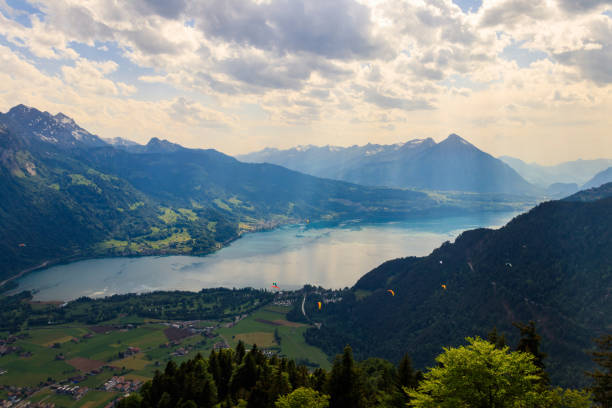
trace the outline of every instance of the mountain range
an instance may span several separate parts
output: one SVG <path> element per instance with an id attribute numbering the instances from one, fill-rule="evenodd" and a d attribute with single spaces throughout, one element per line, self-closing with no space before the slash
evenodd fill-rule
<path id="1" fill-rule="evenodd" d="M 312 297 L 307 313 L 316 322 L 322 323 L 321 329 L 310 329 L 306 334 L 308 342 L 322 348 L 332 356 L 349 343 L 359 358 L 375 356 L 398 361 L 404 352 L 409 353 L 418 367 L 431 366 L 442 347 L 461 344 L 467 336 L 485 336 L 495 327 L 504 334 L 511 345 L 518 341 L 518 333 L 512 323 L 533 320 L 542 338 L 542 350 L 549 355 L 545 362 L 554 384 L 574 384 L 584 370 L 592 368 L 592 363 L 586 351 L 592 347 L 591 339 L 610 330 L 612 322 L 612 182 L 598 188 L 580 192 L 563 200 L 546 202 L 515 218 L 499 230 L 479 229 L 463 232 L 453 243 L 447 242 L 427 256 L 405 258 L 388 261 L 362 277 L 338 303 L 326 303 L 324 313 L 318 313 Z"/>
<path id="2" fill-rule="evenodd" d="M 86 131 L 64 114 L 53 115 L 21 104 L 0 115 L 0 262 L 0 281 L 25 269 L 60 261 L 93 256 L 161 254 L 205 254 L 221 247 L 245 232 L 273 227 L 280 224 L 310 221 L 335 221 L 345 219 L 397 219 L 435 212 L 441 213 L 490 210 L 512 210 L 525 204 L 512 198 L 457 193 L 444 195 L 418 191 L 363 186 L 305 175 L 276 165 L 244 163 L 212 149 L 188 149 L 164 140 L 154 138 L 145 146 L 113 140 L 117 147 Z"/>
<path id="3" fill-rule="evenodd" d="M 545 166 L 535 163 L 527 163 L 519 159 L 508 156 L 502 156 L 498 158 L 509 165 L 521 175 L 527 181 L 542 188 L 548 188 L 554 184 L 562 184 L 575 186 L 575 191 L 590 180 L 594 175 L 612 166 L 612 159 L 578 160 L 566 162 L 551 166 Z"/>
<path id="4" fill-rule="evenodd" d="M 542 192 L 526 181 L 508 165 L 479 149 L 456 134 L 452 134 L 438 144 L 432 139 L 417 139 L 393 145 L 372 145 L 345 147 L 327 146 L 323 147 L 309 146 L 301 146 L 286 150 L 268 149 L 236 157 L 247 162 L 264 162 L 278 164 L 304 173 L 366 185 L 382 185 L 391 187 L 495 193 L 526 194 L 536 195 Z"/>

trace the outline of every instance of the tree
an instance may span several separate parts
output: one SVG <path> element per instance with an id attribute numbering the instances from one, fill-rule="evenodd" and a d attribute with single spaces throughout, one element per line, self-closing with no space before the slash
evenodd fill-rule
<path id="1" fill-rule="evenodd" d="M 329 396 L 320 394 L 316 391 L 310 388 L 300 387 L 295 390 L 291 393 L 287 395 L 279 397 L 275 404 L 275 408 L 327 408 L 329 405 Z"/>
<path id="2" fill-rule="evenodd" d="M 330 374 L 329 383 L 330 404 L 331 408 L 357 408 L 365 406 L 363 392 L 363 385 L 361 381 L 360 375 L 355 365 L 351 347 L 347 345 L 342 356 L 337 356 L 335 360 Z"/>
<path id="3" fill-rule="evenodd" d="M 517 346 L 516 350 L 519 351 L 532 354 L 534 357 L 534 363 L 541 371 L 541 377 L 544 383 L 548 384 L 548 377 L 544 370 L 545 366 L 543 361 L 546 356 L 546 354 L 540 351 L 541 336 L 537 334 L 534 321 L 530 321 L 528 324 L 520 323 L 520 322 L 512 324 L 519 329 L 521 337 Z"/>
<path id="4" fill-rule="evenodd" d="M 488 334 L 487 339 L 488 341 L 496 346 L 496 348 L 501 349 L 506 346 L 506 342 L 505 335 L 503 334 L 499 335 L 496 327 L 494 327 Z"/>
<path id="5" fill-rule="evenodd" d="M 467 338 L 469 345 L 456 348 L 444 348 L 444 352 L 436 358 L 438 366 L 431 368 L 425 375 L 417 390 L 407 390 L 411 399 L 410 406 L 416 407 L 449 408 L 453 407 L 498 408 L 525 406 L 545 406 L 539 376 L 540 370 L 534 363 L 535 358 L 531 354 L 520 352 L 511 352 L 507 346 L 500 350 L 488 341 L 477 338 Z"/>
<path id="6" fill-rule="evenodd" d="M 239 364 L 241 363 L 246 353 L 245 346 L 241 339 L 236 346 L 235 359 L 236 363 Z"/>
<path id="7" fill-rule="evenodd" d="M 594 401 L 600 406 L 604 408 L 612 408 L 612 335 L 606 335 L 594 340 L 597 346 L 597 350 L 591 353 L 593 361 L 600 367 L 587 374 L 594 380 L 591 389 Z"/>
<path id="8" fill-rule="evenodd" d="M 416 388 L 418 384 L 417 376 L 412 366 L 412 362 L 410 356 L 406 353 L 402 358 L 399 364 L 398 369 L 398 377 L 400 385 L 404 387 L 411 388 Z"/>
<path id="9" fill-rule="evenodd" d="M 585 408 L 592 407 L 591 395 L 586 391 L 570 390 L 565 390 L 560 388 L 556 388 L 546 392 L 546 407 L 557 408 Z"/>

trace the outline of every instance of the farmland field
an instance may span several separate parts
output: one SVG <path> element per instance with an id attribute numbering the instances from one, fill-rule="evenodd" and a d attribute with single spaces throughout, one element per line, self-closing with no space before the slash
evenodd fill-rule
<path id="1" fill-rule="evenodd" d="M 15 334 L 17 338 L 10 343 L 19 350 L 0 357 L 0 367 L 8 372 L 0 377 L 0 386 L 29 387 L 38 391 L 28 397 L 28 401 L 52 403 L 57 407 L 94 407 L 103 406 L 118 397 L 119 393 L 104 390 L 103 384 L 114 376 L 123 376 L 128 379 L 144 382 L 152 378 L 156 370 L 162 370 L 168 361 L 173 360 L 178 364 L 194 357 L 198 352 L 207 357 L 215 343 L 224 341 L 234 348 L 240 339 L 249 346 L 254 344 L 312 367 L 320 366 L 328 369 L 331 363 L 320 350 L 306 344 L 303 335 L 308 325 L 286 321 L 286 317 L 289 307 L 266 305 L 247 315 L 241 315 L 241 320 L 197 321 L 185 326 L 177 322 L 169 322 L 125 316 L 91 326 L 80 324 L 34 327 Z M 49 388 L 49 384 L 67 384 L 86 387 L 90 390 L 78 401 L 67 395 L 59 395 Z M 215 334 L 206 336 L 197 332 L 213 326 Z M 0 338 L 8 339 L 9 334 L 3 332 Z"/>

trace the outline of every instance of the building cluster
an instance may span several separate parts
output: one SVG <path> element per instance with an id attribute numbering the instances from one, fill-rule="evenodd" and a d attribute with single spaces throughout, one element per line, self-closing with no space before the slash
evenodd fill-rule
<path id="1" fill-rule="evenodd" d="M 0 400 L 0 408 L 55 408 L 55 403 L 37 402 L 38 403 L 20 401 L 14 402 L 7 400 Z"/>
<path id="2" fill-rule="evenodd" d="M 138 391 L 143 382 L 137 380 L 133 380 L 127 379 L 122 376 L 114 376 L 105 383 L 104 383 L 103 387 L 105 391 L 115 391 L 127 393 Z"/>
<path id="3" fill-rule="evenodd" d="M 36 391 L 32 388 L 28 387 L 21 387 L 5 385 L 0 385 L 0 391 L 4 391 L 7 397 L 4 399 L 0 400 L 0 408 L 4 408 L 17 406 L 17 404 L 21 402 L 26 398 L 33 394 Z"/>
<path id="4" fill-rule="evenodd" d="M 15 353 L 17 353 L 22 349 L 18 346 L 16 346 L 12 344 L 16 341 L 16 337 L 11 336 L 7 339 L 0 339 L 0 356 L 2 356 L 10 354 L 14 352 Z"/>
<path id="5" fill-rule="evenodd" d="M 124 353 L 125 356 L 131 356 L 140 353 L 140 348 L 136 347 L 129 346 Z"/>
<path id="6" fill-rule="evenodd" d="M 213 345 L 213 349 L 216 351 L 224 349 L 227 349 L 232 348 L 224 341 L 220 342 L 218 342 Z"/>
<path id="7" fill-rule="evenodd" d="M 51 387 L 55 392 L 56 394 L 72 396 L 76 400 L 81 399 L 88 391 L 88 387 L 81 387 L 77 385 L 56 385 Z"/>

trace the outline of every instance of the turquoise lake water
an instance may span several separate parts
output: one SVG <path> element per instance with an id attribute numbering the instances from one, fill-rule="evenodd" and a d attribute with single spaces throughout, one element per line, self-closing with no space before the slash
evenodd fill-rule
<path id="1" fill-rule="evenodd" d="M 266 288 L 276 281 L 281 288 L 294 289 L 309 284 L 331 288 L 350 287 L 363 275 L 386 260 L 402 257 L 427 255 L 445 241 L 453 241 L 461 231 L 478 227 L 500 227 L 518 213 L 508 213 L 484 213 L 467 216 L 436 218 L 374 224 L 347 223 L 332 227 L 314 227 L 301 225 L 287 226 L 272 231 L 247 234 L 220 251 L 204 257 L 182 256 L 152 256 L 136 258 L 108 258 L 87 260 L 56 266 L 33 272 L 19 279 L 17 291 L 26 290 L 35 291 L 35 300 L 70 300 L 83 296 L 96 297 L 135 292 L 139 293 L 157 290 L 198 290 L 211 287 L 245 287 Z"/>

